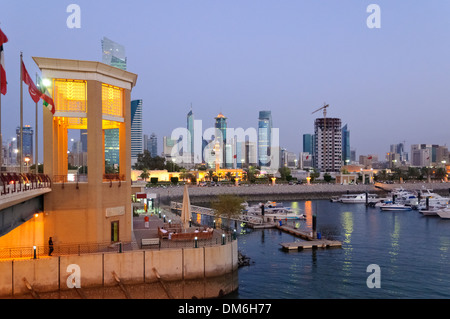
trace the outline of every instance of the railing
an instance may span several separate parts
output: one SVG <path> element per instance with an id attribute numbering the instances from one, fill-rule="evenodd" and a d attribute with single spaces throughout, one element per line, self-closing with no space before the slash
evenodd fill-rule
<path id="1" fill-rule="evenodd" d="M 5 195 L 20 192 L 39 189 L 44 188 L 50 188 L 52 184 L 51 180 L 48 176 L 44 174 L 18 173 L 0 173 L 0 184 L 1 188 L 0 195 Z"/>
<path id="2" fill-rule="evenodd" d="M 205 239 L 178 241 L 172 241 L 168 239 L 160 239 L 160 245 L 145 246 L 141 247 L 141 242 L 93 243 L 67 244 L 60 245 L 54 244 L 51 256 L 79 255 L 95 253 L 119 253 L 127 251 L 140 250 L 155 249 L 159 250 L 163 249 L 184 248 L 197 248 L 223 245 L 237 239 L 236 238 L 236 234 L 216 234 L 212 239 Z M 49 255 L 50 250 L 48 245 L 42 246 L 25 247 L 7 248 L 0 248 L 0 260 L 5 259 L 31 259 L 50 256 Z"/>

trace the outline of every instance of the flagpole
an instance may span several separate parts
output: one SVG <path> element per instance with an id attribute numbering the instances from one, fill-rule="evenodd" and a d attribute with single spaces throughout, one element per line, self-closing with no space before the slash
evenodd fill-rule
<path id="1" fill-rule="evenodd" d="M 23 171 L 23 80 L 22 82 L 23 76 L 23 58 L 22 60 L 23 55 L 21 51 L 20 56 L 20 148 L 19 152 L 20 168 L 20 172 L 22 175 Z"/>
<path id="2" fill-rule="evenodd" d="M 35 170 L 36 176 L 38 173 L 38 102 L 36 102 L 35 121 Z M 38 83 L 38 75 L 36 72 L 36 83 Z"/>
<path id="3" fill-rule="evenodd" d="M 0 155 L 0 171 L 1 171 L 3 164 L 3 150 L 2 135 L 1 118 L 1 98 L 2 94 L 0 91 L 0 144 L 1 148 Z M 0 70 L 0 87 L 1 85 L 1 74 L 2 72 Z M 0 54 L 0 65 L 1 63 L 1 52 Z M 0 67 L 1 69 L 1 65 Z M 0 90 L 1 92 L 1 88 Z"/>

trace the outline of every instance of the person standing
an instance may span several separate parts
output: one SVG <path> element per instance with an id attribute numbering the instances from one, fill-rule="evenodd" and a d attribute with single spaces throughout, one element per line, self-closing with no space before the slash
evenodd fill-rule
<path id="1" fill-rule="evenodd" d="M 53 245 L 52 237 L 49 237 L 49 242 L 48 240 L 49 248 L 49 255 L 50 257 L 53 251 L 54 250 Z"/>

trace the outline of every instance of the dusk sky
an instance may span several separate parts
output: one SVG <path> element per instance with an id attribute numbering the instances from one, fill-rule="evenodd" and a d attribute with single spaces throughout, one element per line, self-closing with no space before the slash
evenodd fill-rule
<path id="1" fill-rule="evenodd" d="M 10 40 L 4 46 L 8 90 L 7 96 L 2 96 L 2 124 L 3 142 L 15 135 L 15 129 L 19 124 L 19 54 L 23 50 L 24 62 L 33 80 L 38 69 L 32 56 L 102 61 L 101 39 L 105 36 L 126 47 L 127 71 L 138 74 L 137 84 L 132 93 L 132 99 L 143 99 L 144 134 L 156 133 L 158 137 L 158 152 L 162 152 L 162 136 L 171 134 L 173 129 L 186 126 L 186 116 L 192 103 L 195 119 L 203 119 L 203 129 L 214 126 L 214 116 L 221 112 L 228 118 L 228 127 L 257 127 L 258 111 L 271 109 L 273 125 L 280 129 L 280 145 L 295 153 L 302 151 L 302 134 L 313 133 L 314 119 L 323 113 L 310 114 L 325 103 L 330 105 L 327 116 L 341 118 L 343 125 L 348 124 L 352 149 L 356 149 L 357 155 L 378 154 L 382 160 L 390 145 L 405 141 L 408 153 L 411 144 L 421 143 L 449 145 L 450 139 L 450 2 L 443 0 L 420 1 L 342 0 L 240 0 L 78 1 L 10 1 L 0 0 L 0 27 Z M 66 8 L 71 2 L 81 7 L 81 28 L 68 28 Z M 368 28 L 366 21 L 370 14 L 365 10 L 373 2 L 381 7 L 381 28 Z M 34 125 L 35 106 L 24 85 L 24 124 Z M 40 133 L 42 137 L 42 112 L 48 111 L 40 107 Z"/>

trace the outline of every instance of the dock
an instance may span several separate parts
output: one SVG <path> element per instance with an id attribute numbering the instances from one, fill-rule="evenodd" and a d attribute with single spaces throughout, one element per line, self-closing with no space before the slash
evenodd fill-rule
<path id="1" fill-rule="evenodd" d="M 276 228 L 300 238 L 304 239 L 303 241 L 280 243 L 283 249 L 283 250 L 290 251 L 295 250 L 300 251 L 304 249 L 332 248 L 335 247 L 342 247 L 342 243 L 340 241 L 336 241 L 323 239 L 312 238 L 311 233 L 301 230 L 297 229 L 287 226 L 281 226 L 277 225 Z"/>
<path id="2" fill-rule="evenodd" d="M 294 242 L 284 243 L 280 243 L 284 251 L 285 250 L 290 251 L 295 250 L 300 251 L 304 249 L 311 249 L 326 248 L 341 247 L 342 243 L 339 241 L 334 241 L 323 239 L 318 239 L 320 240 L 304 241 Z"/>

